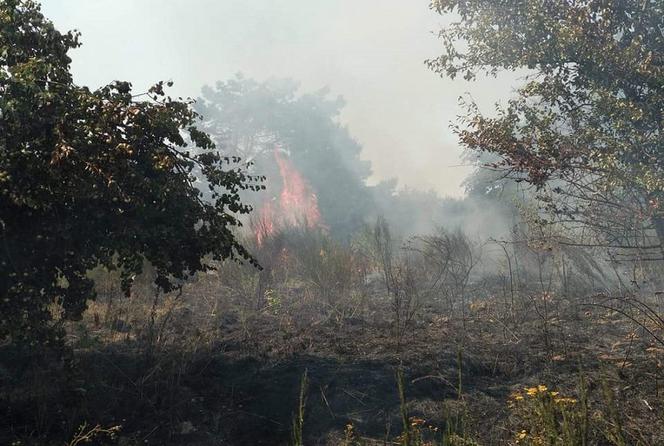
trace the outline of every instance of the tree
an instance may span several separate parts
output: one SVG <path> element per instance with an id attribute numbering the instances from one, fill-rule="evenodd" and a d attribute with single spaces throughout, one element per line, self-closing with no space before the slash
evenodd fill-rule
<path id="1" fill-rule="evenodd" d="M 53 312 L 60 310 L 62 318 L 78 318 L 95 292 L 86 273 L 98 264 L 121 269 L 123 288 L 128 292 L 133 277 L 140 272 L 144 260 L 154 265 L 157 285 L 166 292 L 189 275 L 208 268 L 201 258 L 253 260 L 233 235 L 233 228 L 239 224 L 235 214 L 247 214 L 251 209 L 240 200 L 239 191 L 262 187 L 237 164 L 238 160 L 221 156 L 208 136 L 196 128 L 197 114 L 192 110 L 190 101 L 174 100 L 164 93 L 164 83 L 158 83 L 143 95 L 133 95 L 129 82 L 116 82 L 95 91 L 73 84 L 68 51 L 79 46 L 78 33 L 61 34 L 42 14 L 37 3 L 27 0 L 6 0 L 0 3 L 0 339 L 49 343 L 53 341 Z M 202 185 L 209 191 L 203 200 Z"/>
<path id="2" fill-rule="evenodd" d="M 460 19 L 439 33 L 446 49 L 443 55 L 427 62 L 439 74 L 454 77 L 461 75 L 470 81 L 480 73 L 494 75 L 501 70 L 529 70 L 528 80 L 513 99 L 493 117 L 482 116 L 472 104 L 464 128 L 458 129 L 464 147 L 499 155 L 501 160 L 492 167 L 509 170 L 519 181 L 526 181 L 538 188 L 546 206 L 562 220 L 594 229 L 606 246 L 654 249 L 664 247 L 664 136 L 662 132 L 664 104 L 664 41 L 663 28 L 664 0 L 508 0 L 499 2 L 484 0 L 435 0 L 431 6 L 441 14 L 456 13 Z"/>
<path id="3" fill-rule="evenodd" d="M 196 103 L 197 110 L 206 117 L 205 129 L 221 144 L 243 157 L 255 160 L 255 170 L 267 176 L 268 189 L 279 190 L 279 176 L 273 153 L 276 146 L 288 151 L 291 160 L 315 191 L 323 220 L 335 236 L 345 239 L 362 227 L 367 210 L 371 205 L 371 194 L 365 183 L 370 173 L 369 163 L 360 159 L 361 146 L 352 138 L 347 129 L 339 124 L 338 117 L 344 103 L 340 97 L 330 98 L 327 88 L 308 94 L 298 94 L 298 83 L 288 79 L 273 79 L 260 83 L 239 75 L 225 82 L 217 82 L 214 87 L 203 87 L 202 98 Z"/>

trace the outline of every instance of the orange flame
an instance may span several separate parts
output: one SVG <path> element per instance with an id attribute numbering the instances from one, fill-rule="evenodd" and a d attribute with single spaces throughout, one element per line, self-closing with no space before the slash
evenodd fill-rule
<path id="1" fill-rule="evenodd" d="M 307 182 L 289 159 L 283 156 L 279 149 L 275 148 L 274 155 L 282 180 L 283 186 L 278 199 L 266 202 L 262 207 L 259 214 L 259 223 L 256 233 L 258 244 L 262 244 L 263 240 L 276 232 L 279 227 L 288 226 L 293 227 L 324 228 L 318 206 L 317 197 Z"/>

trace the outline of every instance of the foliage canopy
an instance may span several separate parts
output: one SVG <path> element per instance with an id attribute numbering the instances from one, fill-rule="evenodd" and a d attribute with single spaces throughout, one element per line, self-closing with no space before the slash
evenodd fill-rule
<path id="1" fill-rule="evenodd" d="M 85 308 L 86 300 L 94 298 L 93 285 L 85 273 L 100 264 L 121 269 L 125 291 L 146 260 L 155 267 L 157 285 L 163 290 L 173 289 L 175 281 L 208 267 L 200 260 L 207 255 L 215 259 L 253 259 L 236 240 L 231 229 L 239 224 L 235 215 L 251 211 L 240 199 L 239 191 L 263 187 L 238 166 L 239 159 L 221 156 L 208 136 L 196 128 L 197 114 L 191 109 L 191 101 L 175 100 L 165 94 L 163 83 L 158 83 L 143 95 L 133 95 L 129 82 L 116 82 L 95 90 L 73 84 L 68 51 L 79 46 L 77 32 L 59 33 L 34 1 L 6 0 L 0 4 L 0 338 L 49 340 L 53 308 L 61 308 L 64 317 L 77 318 Z M 209 190 L 204 199 L 201 188 Z"/>
<path id="2" fill-rule="evenodd" d="M 255 161 L 256 169 L 268 177 L 268 189 L 280 190 L 278 186 L 279 177 L 273 153 L 275 146 L 287 151 L 291 160 L 315 191 L 323 220 L 335 237 L 348 238 L 363 225 L 365 215 L 372 204 L 370 191 L 365 183 L 370 174 L 370 164 L 360 159 L 361 147 L 339 122 L 338 117 L 345 101 L 339 97 L 330 97 L 328 89 L 306 94 L 298 94 L 299 85 L 291 79 L 276 79 L 260 82 L 238 75 L 227 81 L 203 88 L 202 99 L 196 103 L 196 110 L 206 117 L 205 128 L 217 142 L 222 144 L 241 156 Z"/>
<path id="3" fill-rule="evenodd" d="M 548 207 L 564 219 L 583 222 L 600 230 L 609 245 L 645 246 L 664 241 L 664 138 L 662 134 L 664 100 L 664 2 L 659 0 L 539 0 L 535 1 L 435 0 L 431 6 L 441 14 L 455 13 L 460 19 L 439 33 L 445 46 L 445 54 L 427 62 L 431 68 L 442 75 L 473 79 L 480 73 L 494 75 L 501 70 L 528 70 L 528 80 L 515 97 L 493 117 L 485 117 L 471 104 L 465 127 L 458 132 L 466 148 L 498 154 L 502 160 L 493 166 L 503 168 L 547 192 Z M 654 241 L 639 239 L 646 232 Z"/>

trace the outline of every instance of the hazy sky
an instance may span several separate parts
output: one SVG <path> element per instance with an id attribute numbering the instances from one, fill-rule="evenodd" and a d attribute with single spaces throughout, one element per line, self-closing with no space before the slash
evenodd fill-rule
<path id="1" fill-rule="evenodd" d="M 472 83 L 439 78 L 425 67 L 423 60 L 437 56 L 442 49 L 434 33 L 443 26 L 444 19 L 428 9 L 427 0 L 43 0 L 43 11 L 62 31 L 75 28 L 81 31 L 83 46 L 73 53 L 73 70 L 77 83 L 96 87 L 116 79 L 130 80 L 139 91 L 159 80 L 173 80 L 175 95 L 197 97 L 203 85 L 231 78 L 237 71 L 261 81 L 270 77 L 290 77 L 300 81 L 303 91 L 312 91 L 328 85 L 334 94 L 341 94 L 348 102 L 341 119 L 363 147 L 363 157 L 373 162 L 374 181 L 397 176 L 402 186 L 435 190 L 445 195 L 462 195 L 461 183 L 470 168 L 460 166 L 460 148 L 448 125 L 463 111 L 458 104 L 458 97 L 468 91 L 485 111 L 491 112 L 493 103 L 509 94 L 516 83 L 514 75 Z"/>

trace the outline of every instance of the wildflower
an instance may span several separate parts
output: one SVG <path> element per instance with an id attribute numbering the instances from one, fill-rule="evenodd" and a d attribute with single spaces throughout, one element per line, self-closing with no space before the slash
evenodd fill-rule
<path id="1" fill-rule="evenodd" d="M 527 437 L 527 431 L 525 430 L 521 430 L 516 436 L 516 443 L 518 444 Z"/>
<path id="2" fill-rule="evenodd" d="M 565 397 L 561 397 L 559 398 L 555 398 L 554 401 L 555 403 L 560 404 L 573 404 L 577 403 L 577 400 L 573 398 Z"/>
<path id="3" fill-rule="evenodd" d="M 512 393 L 511 392 L 509 399 L 511 403 L 512 399 L 514 401 L 519 401 L 524 399 L 523 395 L 520 392 L 516 391 Z"/>
<path id="4" fill-rule="evenodd" d="M 530 388 L 526 388 L 525 390 L 528 396 L 535 396 L 538 392 L 538 388 L 536 387 L 532 387 Z"/>
<path id="5" fill-rule="evenodd" d="M 538 387 L 537 387 L 540 393 L 541 392 L 546 392 L 548 390 L 547 386 L 543 385 L 538 385 Z"/>

